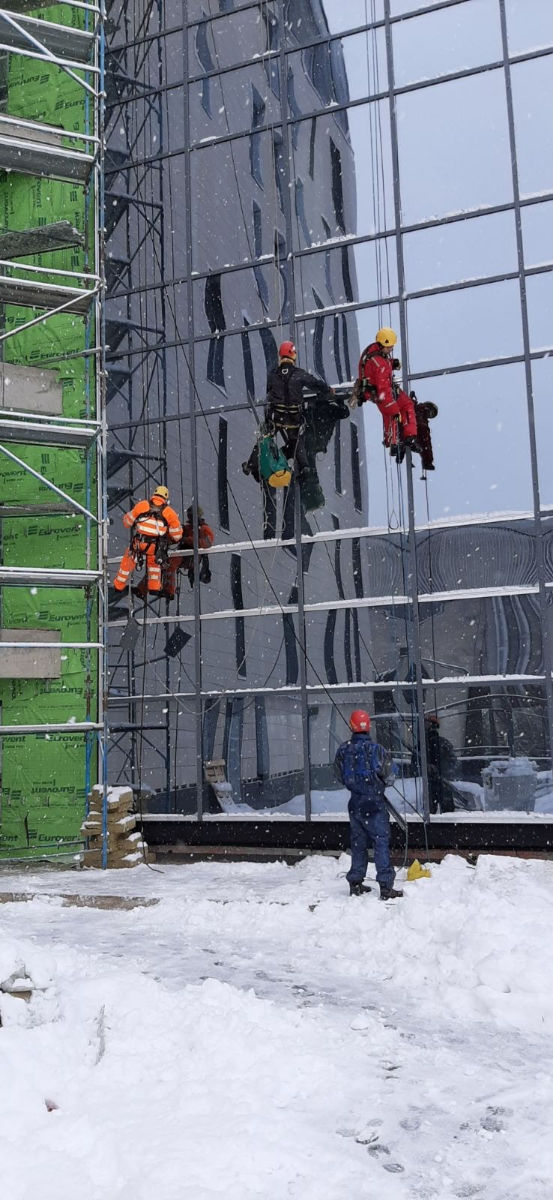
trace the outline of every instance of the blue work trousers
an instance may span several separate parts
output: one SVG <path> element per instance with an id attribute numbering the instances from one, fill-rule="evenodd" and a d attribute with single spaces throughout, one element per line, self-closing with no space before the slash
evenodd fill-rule
<path id="1" fill-rule="evenodd" d="M 351 884 L 363 882 L 367 869 L 369 848 L 374 846 L 374 857 L 377 882 L 385 888 L 393 887 L 395 874 L 390 858 L 389 846 L 390 838 L 390 824 L 388 812 L 381 800 L 373 795 L 352 793 L 348 806 L 350 825 L 351 866 L 346 878 Z"/>

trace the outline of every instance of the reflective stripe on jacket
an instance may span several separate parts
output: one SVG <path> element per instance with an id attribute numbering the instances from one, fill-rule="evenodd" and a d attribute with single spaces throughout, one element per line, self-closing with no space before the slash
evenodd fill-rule
<path id="1" fill-rule="evenodd" d="M 160 505 L 153 499 L 139 501 L 130 512 L 126 513 L 123 518 L 123 524 L 128 528 L 135 527 L 137 533 L 149 537 L 163 537 L 166 533 L 170 540 L 176 542 L 180 540 L 183 532 L 180 519 L 175 511 L 161 500 Z M 155 509 L 159 510 L 159 517 L 154 513 Z"/>

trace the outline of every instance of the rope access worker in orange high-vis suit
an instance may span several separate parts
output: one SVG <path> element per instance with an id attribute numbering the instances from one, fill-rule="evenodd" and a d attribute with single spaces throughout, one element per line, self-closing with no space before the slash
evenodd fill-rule
<path id="1" fill-rule="evenodd" d="M 115 590 L 122 591 L 127 587 L 129 577 L 136 566 L 146 565 L 147 592 L 159 594 L 162 587 L 161 574 L 168 544 L 180 541 L 183 531 L 179 515 L 168 505 L 169 493 L 166 487 L 159 485 L 149 500 L 140 500 L 123 518 L 123 524 L 131 530 L 131 543 L 122 558 L 114 583 Z"/>

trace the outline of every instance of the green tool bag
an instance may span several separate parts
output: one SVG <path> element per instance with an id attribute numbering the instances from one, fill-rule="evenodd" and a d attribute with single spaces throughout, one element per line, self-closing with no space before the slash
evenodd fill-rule
<path id="1" fill-rule="evenodd" d="M 271 487 L 287 487 L 291 481 L 291 471 L 287 460 L 275 440 L 271 435 L 262 436 L 259 442 L 259 468 L 261 476 Z"/>

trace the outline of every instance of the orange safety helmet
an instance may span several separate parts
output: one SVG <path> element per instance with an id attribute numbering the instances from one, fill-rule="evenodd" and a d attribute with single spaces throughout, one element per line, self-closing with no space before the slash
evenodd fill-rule
<path id="1" fill-rule="evenodd" d="M 369 714 L 363 710 L 355 710 L 350 714 L 349 723 L 350 729 L 354 732 L 370 732 L 371 720 Z"/>
<path id="2" fill-rule="evenodd" d="M 297 353 L 295 345 L 292 341 L 284 341 L 279 348 L 279 358 L 282 359 L 287 358 L 293 360 L 297 359 Z"/>

